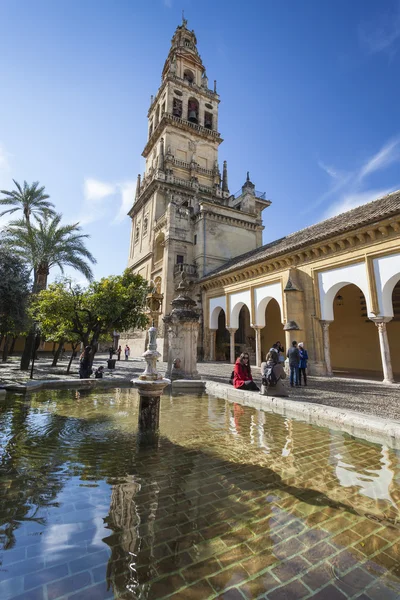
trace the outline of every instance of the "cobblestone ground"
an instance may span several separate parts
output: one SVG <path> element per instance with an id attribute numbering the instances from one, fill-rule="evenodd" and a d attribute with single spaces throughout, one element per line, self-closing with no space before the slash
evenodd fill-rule
<path id="1" fill-rule="evenodd" d="M 308 402 L 348 409 L 383 417 L 400 420 L 400 384 L 385 385 L 380 382 L 370 380 L 335 377 L 331 378 L 323 377 L 308 377 L 308 387 L 289 388 L 290 398 Z M 73 362 L 69 376 L 65 373 L 68 361 L 65 357 L 56 368 L 51 367 L 51 358 L 41 358 L 35 364 L 34 379 L 61 379 L 78 377 L 78 360 Z M 232 369 L 232 364 L 217 362 L 205 362 L 198 364 L 198 370 L 203 379 L 207 379 L 224 383 L 228 382 Z M 110 378 L 126 377 L 127 380 L 138 375 L 144 368 L 144 362 L 142 358 L 132 358 L 128 361 L 122 360 L 116 362 L 116 369 L 112 371 L 106 370 L 105 377 Z M 0 363 L 0 382 L 6 380 L 25 381 L 30 375 L 18 370 L 19 359 L 15 358 L 4 364 Z M 97 354 L 94 366 L 106 365 L 108 354 Z M 260 385 L 260 370 L 253 366 L 253 375 L 256 382 Z M 158 362 L 159 372 L 164 373 L 166 369 L 166 363 Z"/>

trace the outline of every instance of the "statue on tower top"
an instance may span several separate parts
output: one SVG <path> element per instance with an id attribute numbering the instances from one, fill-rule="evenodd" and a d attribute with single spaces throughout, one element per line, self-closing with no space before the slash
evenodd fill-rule
<path id="1" fill-rule="evenodd" d="M 182 27 L 186 28 L 187 23 L 188 23 L 187 19 L 184 18 L 184 10 L 182 10 Z"/>

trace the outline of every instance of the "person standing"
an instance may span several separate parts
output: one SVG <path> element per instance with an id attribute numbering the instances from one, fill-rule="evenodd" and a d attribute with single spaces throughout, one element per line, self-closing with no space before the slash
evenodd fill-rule
<path id="1" fill-rule="evenodd" d="M 112 346 L 110 347 L 109 348 L 109 359 L 111 360 L 113 356 L 114 352 L 114 347 Z"/>
<path id="2" fill-rule="evenodd" d="M 129 358 L 130 354 L 130 347 L 127 345 L 126 345 L 124 350 L 125 358 L 126 362 Z"/>
<path id="3" fill-rule="evenodd" d="M 259 389 L 254 382 L 252 377 L 251 370 L 249 362 L 249 355 L 246 353 L 242 353 L 238 358 L 235 363 L 234 371 L 233 384 L 235 388 L 247 391 L 259 391 Z"/>
<path id="4" fill-rule="evenodd" d="M 289 358 L 290 378 L 290 384 L 292 388 L 294 385 L 299 386 L 299 373 L 300 355 L 299 350 L 297 345 L 297 341 L 292 341 L 292 347 L 288 349 L 287 356 L 288 360 Z"/>
<path id="5" fill-rule="evenodd" d="M 304 385 L 307 386 L 307 376 L 306 372 L 308 359 L 308 353 L 306 349 L 304 347 L 304 343 L 300 342 L 298 345 L 300 357 L 299 368 L 299 385 L 301 385 L 302 377 L 303 374 L 304 381 Z"/>
<path id="6" fill-rule="evenodd" d="M 79 375 L 80 379 L 85 379 L 89 378 L 92 373 L 91 360 L 91 350 L 92 350 L 91 346 L 86 346 L 80 357 L 80 362 Z"/>
<path id="7" fill-rule="evenodd" d="M 117 360 L 120 361 L 121 354 L 122 350 L 121 346 L 119 346 L 116 352 L 117 354 Z"/>

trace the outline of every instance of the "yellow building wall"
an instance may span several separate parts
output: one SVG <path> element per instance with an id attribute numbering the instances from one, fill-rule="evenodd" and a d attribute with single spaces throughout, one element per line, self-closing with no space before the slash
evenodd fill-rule
<path id="1" fill-rule="evenodd" d="M 366 312 L 365 304 L 361 305 L 364 297 L 360 289 L 354 285 L 347 285 L 337 292 L 343 299 L 343 305 L 339 306 L 336 300 L 334 304 L 334 319 L 329 328 L 332 368 L 347 371 L 355 370 L 360 371 L 371 371 L 382 372 L 382 365 L 377 326 L 365 316 Z"/>
<path id="2" fill-rule="evenodd" d="M 275 299 L 271 299 L 268 304 L 266 310 L 266 325 L 261 331 L 261 359 L 264 360 L 267 353 L 271 347 L 275 342 L 280 341 L 283 346 L 285 346 L 285 338 L 283 329 L 283 325 L 281 322 L 281 314 L 279 306 Z"/>
<path id="3" fill-rule="evenodd" d="M 400 379 L 400 321 L 392 321 L 387 324 L 387 331 L 388 335 L 392 366 L 394 374 L 397 379 Z"/>

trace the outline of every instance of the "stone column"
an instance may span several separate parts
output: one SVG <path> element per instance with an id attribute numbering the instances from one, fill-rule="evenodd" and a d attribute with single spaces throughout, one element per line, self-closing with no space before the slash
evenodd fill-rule
<path id="1" fill-rule="evenodd" d="M 390 350 L 387 333 L 387 324 L 391 319 L 391 317 L 383 317 L 381 318 L 372 318 L 371 320 L 374 322 L 378 329 L 380 347 L 383 370 L 384 377 L 383 382 L 386 383 L 394 383 L 393 373 L 392 368 L 391 361 Z"/>
<path id="2" fill-rule="evenodd" d="M 256 357 L 256 366 L 260 368 L 261 362 L 261 332 L 262 326 L 256 325 L 251 325 L 251 326 L 255 331 L 256 351 L 255 349 Z"/>
<path id="3" fill-rule="evenodd" d="M 210 343 L 210 349 L 209 353 L 210 361 L 215 361 L 216 357 L 215 358 L 216 333 L 217 330 L 213 329 L 209 329 L 210 337 L 209 336 Z"/>
<path id="4" fill-rule="evenodd" d="M 235 363 L 235 332 L 238 330 L 235 328 L 228 328 L 228 329 L 230 336 L 230 363 L 233 364 Z"/>
<path id="5" fill-rule="evenodd" d="M 333 321 L 321 320 L 321 324 L 323 333 L 323 341 L 324 355 L 326 367 L 326 375 L 331 376 L 333 375 L 331 363 L 330 345 L 329 330 L 329 325 Z"/>

